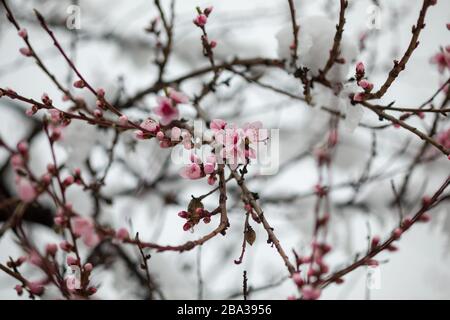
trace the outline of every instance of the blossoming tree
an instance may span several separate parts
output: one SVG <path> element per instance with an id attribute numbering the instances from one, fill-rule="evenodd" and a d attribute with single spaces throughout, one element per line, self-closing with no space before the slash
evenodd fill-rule
<path id="1" fill-rule="evenodd" d="M 277 57 L 241 57 L 241 50 L 226 55 L 219 49 L 227 43 L 214 29 L 215 20 L 222 12 L 212 6 L 192 8 L 187 29 L 194 37 L 200 57 L 195 63 L 186 60 L 187 72 L 180 74 L 176 70 L 184 51 L 177 43 L 176 30 L 177 18 L 175 1 L 154 1 L 154 17 L 142 32 L 150 45 L 152 82 L 129 93 L 129 74 L 115 82 L 92 80 L 89 72 L 80 67 L 75 54 L 83 35 L 121 47 L 142 45 L 142 39 L 111 33 L 100 35 L 83 30 L 65 30 L 51 13 L 29 12 L 2 0 L 5 27 L 17 33 L 8 46 L 16 48 L 21 60 L 32 60 L 36 65 L 33 73 L 42 73 L 53 88 L 36 96 L 4 79 L 0 88 L 0 108 L 19 110 L 31 129 L 19 138 L 0 135 L 0 145 L 5 159 L 1 169 L 0 202 L 0 240 L 10 236 L 19 250 L 0 263 L 1 271 L 15 281 L 15 290 L 20 297 L 107 298 L 108 280 L 101 277 L 119 260 L 124 269 L 115 268 L 115 278 L 132 274 L 136 281 L 135 297 L 161 299 L 192 294 L 189 290 L 167 295 L 166 289 L 181 270 L 170 271 L 169 260 L 157 260 L 171 252 L 189 256 L 195 251 L 197 297 L 243 297 L 281 285 L 289 286 L 284 295 L 268 297 L 286 299 L 319 299 L 330 285 L 345 285 L 347 275 L 362 268 L 376 267 L 384 261 L 380 256 L 394 255 L 404 233 L 414 232 L 416 225 L 429 221 L 432 215 L 448 203 L 450 132 L 448 125 L 450 50 L 448 43 L 434 44 L 426 72 L 440 76 L 439 85 L 431 90 L 425 102 L 414 101 L 411 107 L 401 105 L 403 97 L 388 95 L 402 81 L 421 42 L 429 12 L 438 10 L 443 1 L 423 0 L 409 31 L 407 47 L 402 47 L 386 70 L 376 64 L 377 46 L 372 46 L 383 33 L 373 29 L 364 30 L 356 37 L 346 31 L 350 14 L 358 12 L 353 1 L 336 1 L 337 12 L 330 17 L 300 14 L 306 4 L 288 0 L 281 4 L 288 13 L 283 27 L 276 29 Z M 379 227 L 380 235 L 369 226 L 348 263 L 337 258 L 344 246 L 342 239 L 343 212 L 362 214 L 372 211 L 389 212 L 388 231 Z M 209 292 L 208 284 L 213 272 L 239 268 L 252 254 L 275 265 L 277 280 L 266 279 L 262 269 L 246 270 L 226 295 Z M 273 115 L 264 118 L 262 106 L 250 111 L 242 107 L 252 99 L 242 99 L 241 94 L 254 87 L 271 95 Z M 276 125 L 273 120 L 286 104 L 304 109 L 307 118 L 293 121 L 297 132 L 289 135 L 289 119 Z M 43 32 L 63 65 L 53 68 L 34 40 L 34 32 Z M 418 188 L 416 171 L 439 166 L 427 187 Z M 346 158 L 348 142 L 362 138 L 359 164 Z M 202 275 L 201 249 L 210 250 L 208 263 L 219 262 L 220 266 L 212 266 L 210 276 Z M 148 203 L 143 220 L 133 214 L 141 203 Z M 247 285 L 249 275 L 267 283 L 260 287 Z M 379 183 L 389 186 L 377 189 L 381 197 L 369 198 Z M 263 157 L 277 168 L 264 171 Z M 449 33 L 450 25 L 439 26 L 438 33 Z M 287 156 L 282 152 L 285 141 L 292 152 Z M 70 46 L 60 40 L 70 34 Z M 69 70 L 65 81 L 61 76 L 61 69 Z M 165 218 L 158 218 L 156 211 L 162 211 Z M 281 218 L 291 229 L 279 224 Z M 301 218 L 299 227 L 293 216 Z M 157 275 L 166 270 L 170 275 Z"/>

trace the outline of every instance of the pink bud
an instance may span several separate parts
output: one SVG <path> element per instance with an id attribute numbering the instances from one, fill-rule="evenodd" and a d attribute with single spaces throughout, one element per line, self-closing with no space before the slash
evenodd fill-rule
<path id="1" fill-rule="evenodd" d="M 159 131 L 158 133 L 157 131 L 156 138 L 161 141 L 164 140 L 165 136 L 163 132 L 161 131 Z"/>
<path id="2" fill-rule="evenodd" d="M 211 163 L 205 163 L 204 166 L 204 171 L 206 174 L 210 174 L 214 172 L 215 168 L 215 164 Z"/>
<path id="3" fill-rule="evenodd" d="M 33 251 L 30 252 L 28 259 L 28 261 L 32 264 L 36 266 L 38 266 L 42 265 L 42 258 L 39 254 L 38 252 L 33 250 Z"/>
<path id="4" fill-rule="evenodd" d="M 22 38 L 24 38 L 24 39 L 28 36 L 27 31 L 25 28 L 23 28 L 18 31 L 18 35 Z"/>
<path id="5" fill-rule="evenodd" d="M 210 47 L 213 48 L 215 48 L 217 46 L 217 42 L 213 40 L 210 42 Z"/>
<path id="6" fill-rule="evenodd" d="M 358 84 L 361 88 L 369 90 L 369 89 L 373 88 L 373 85 L 369 82 L 368 81 L 363 79 L 358 82 Z"/>
<path id="7" fill-rule="evenodd" d="M 67 187 L 73 184 L 74 182 L 74 178 L 73 176 L 69 176 L 65 178 L 63 182 L 64 186 Z"/>
<path id="8" fill-rule="evenodd" d="M 402 226 L 405 230 L 406 229 L 410 227 L 412 223 L 412 219 L 408 217 L 407 217 L 403 219 Z"/>
<path id="9" fill-rule="evenodd" d="M 380 263 L 376 260 L 374 259 L 370 259 L 367 261 L 367 265 L 370 266 L 378 266 L 379 264 Z"/>
<path id="10" fill-rule="evenodd" d="M 179 213 L 178 211 L 178 216 L 184 219 L 187 219 L 189 217 L 189 213 L 186 211 L 180 211 Z"/>
<path id="11" fill-rule="evenodd" d="M 377 235 L 375 235 L 372 239 L 371 244 L 372 248 L 377 247 L 380 242 L 380 237 Z"/>
<path id="12" fill-rule="evenodd" d="M 360 92 L 359 92 L 355 94 L 353 98 L 354 101 L 359 102 L 363 101 L 364 99 L 364 93 Z"/>
<path id="13" fill-rule="evenodd" d="M 26 57 L 30 57 L 32 54 L 31 50 L 29 48 L 25 47 L 21 48 L 20 47 L 19 51 L 22 55 Z"/>
<path id="14" fill-rule="evenodd" d="M 19 197 L 22 201 L 26 203 L 30 203 L 34 201 L 35 200 L 37 196 L 37 192 L 35 188 L 31 183 L 31 182 L 25 179 L 20 179 L 17 183 Z"/>
<path id="15" fill-rule="evenodd" d="M 92 295 L 96 293 L 97 292 L 97 288 L 93 287 L 89 287 L 88 290 L 90 295 L 91 294 Z"/>
<path id="16" fill-rule="evenodd" d="M 141 140 L 145 138 L 145 135 L 143 131 L 141 130 L 137 130 L 136 129 L 135 134 L 136 139 L 140 139 Z"/>
<path id="17" fill-rule="evenodd" d="M 72 246 L 67 240 L 63 240 L 59 245 L 59 246 L 62 250 L 66 252 L 70 252 L 72 248 Z"/>
<path id="18" fill-rule="evenodd" d="M 397 246 L 391 244 L 391 246 L 390 244 L 387 248 L 388 251 L 393 252 L 398 251 L 398 247 L 395 247 Z"/>
<path id="19" fill-rule="evenodd" d="M 205 25 L 207 22 L 207 16 L 204 14 L 200 14 L 193 20 L 194 24 L 200 27 L 206 26 Z"/>
<path id="20" fill-rule="evenodd" d="M 171 140 L 174 141 L 179 141 L 180 139 L 181 133 L 181 129 L 177 127 L 173 127 L 171 131 Z"/>
<path id="21" fill-rule="evenodd" d="M 127 125 L 128 123 L 128 117 L 125 115 L 121 115 L 119 118 L 119 124 L 123 126 Z"/>
<path id="22" fill-rule="evenodd" d="M 402 230 L 400 228 L 396 228 L 393 232 L 393 235 L 394 239 L 398 239 L 400 238 L 402 234 Z"/>
<path id="23" fill-rule="evenodd" d="M 74 82 L 73 85 L 75 88 L 79 88 L 80 89 L 85 87 L 85 84 L 83 80 L 78 80 Z"/>
<path id="24" fill-rule="evenodd" d="M 52 101 L 49 97 L 47 93 L 43 93 L 42 97 L 41 98 L 42 101 L 45 105 L 50 106 L 52 105 Z"/>
<path id="25" fill-rule="evenodd" d="M 52 131 L 51 138 L 53 141 L 57 141 L 61 138 L 62 134 L 61 128 L 59 127 L 54 127 Z"/>
<path id="26" fill-rule="evenodd" d="M 315 288 L 309 285 L 305 286 L 304 286 L 301 291 L 302 293 L 302 298 L 305 300 L 316 300 L 320 297 L 321 293 L 321 291 L 319 288 Z"/>
<path id="27" fill-rule="evenodd" d="M 20 285 L 16 285 L 14 288 L 19 296 L 21 296 L 23 293 L 23 287 Z"/>
<path id="28" fill-rule="evenodd" d="M 64 224 L 65 220 L 62 216 L 58 216 L 54 218 L 54 223 L 59 226 L 62 226 Z"/>
<path id="29" fill-rule="evenodd" d="M 37 282 L 28 282 L 27 285 L 31 293 L 35 295 L 40 295 L 44 292 L 44 288 L 43 285 Z"/>
<path id="30" fill-rule="evenodd" d="M 84 270 L 87 272 L 91 272 L 93 269 L 93 265 L 90 263 L 86 263 L 84 266 Z"/>
<path id="31" fill-rule="evenodd" d="M 426 207 L 430 206 L 431 202 L 432 202 L 430 197 L 428 196 L 424 196 L 422 199 L 422 204 L 425 208 Z"/>
<path id="32" fill-rule="evenodd" d="M 207 16 L 209 16 L 213 10 L 213 6 L 210 6 L 204 9 L 204 14 Z"/>
<path id="33" fill-rule="evenodd" d="M 102 98 L 105 96 L 105 90 L 103 88 L 99 88 L 97 91 L 97 97 Z"/>
<path id="34" fill-rule="evenodd" d="M 96 108 L 94 111 L 94 116 L 98 118 L 101 118 L 103 115 L 103 111 L 100 109 Z"/>
<path id="35" fill-rule="evenodd" d="M 27 154 L 28 152 L 29 147 L 27 142 L 26 141 L 22 141 L 17 144 L 17 150 L 22 154 Z"/>
<path id="36" fill-rule="evenodd" d="M 447 23 L 446 26 L 449 31 L 450 29 L 450 23 Z"/>
<path id="37" fill-rule="evenodd" d="M 55 256 L 56 253 L 58 249 L 58 246 L 56 244 L 52 243 L 51 244 L 47 244 L 46 248 L 46 252 L 48 255 Z"/>
<path id="38" fill-rule="evenodd" d="M 214 175 L 210 175 L 207 180 L 207 182 L 209 185 L 213 185 L 215 184 L 217 179 Z"/>
<path id="39" fill-rule="evenodd" d="M 77 258 L 76 258 L 72 256 L 67 256 L 67 264 L 70 265 L 76 265 L 78 262 Z"/>
<path id="40" fill-rule="evenodd" d="M 190 230 L 192 227 L 191 223 L 190 222 L 186 222 L 183 226 L 183 230 L 186 231 Z"/>
<path id="41" fill-rule="evenodd" d="M 19 154 L 14 154 L 10 159 L 12 167 L 15 169 L 17 169 L 23 166 L 24 162 L 22 156 Z"/>
<path id="42" fill-rule="evenodd" d="M 304 282 L 304 281 L 301 275 L 300 276 L 300 272 L 295 272 L 292 277 L 293 281 L 297 284 L 296 285 L 300 287 L 303 286 Z"/>
<path id="43" fill-rule="evenodd" d="M 119 229 L 118 229 L 116 233 L 116 237 L 120 240 L 125 240 L 129 238 L 129 233 L 125 228 L 121 228 Z"/>
<path id="44" fill-rule="evenodd" d="M 427 222 L 431 220 L 431 216 L 429 214 L 425 213 L 424 213 L 420 216 L 419 221 L 423 222 Z"/>
<path id="45" fill-rule="evenodd" d="M 363 62 L 358 62 L 356 66 L 356 73 L 359 74 L 364 74 L 365 70 L 365 66 L 364 66 Z"/>

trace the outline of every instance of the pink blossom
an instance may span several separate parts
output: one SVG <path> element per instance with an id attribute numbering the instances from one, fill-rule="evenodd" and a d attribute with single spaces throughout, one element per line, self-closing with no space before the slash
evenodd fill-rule
<path id="1" fill-rule="evenodd" d="M 210 124 L 210 128 L 214 133 L 221 130 L 225 129 L 227 124 L 224 120 L 220 119 L 213 119 Z"/>
<path id="2" fill-rule="evenodd" d="M 183 140 L 182 142 L 185 149 L 190 150 L 192 147 L 192 136 L 189 131 L 185 130 L 181 133 Z"/>
<path id="3" fill-rule="evenodd" d="M 179 117 L 179 111 L 176 107 L 172 105 L 172 100 L 166 97 L 158 97 L 158 106 L 153 110 L 157 115 L 161 117 L 161 121 L 160 121 L 162 125 L 167 125 L 173 121 L 173 120 L 177 120 Z"/>
<path id="4" fill-rule="evenodd" d="M 195 25 L 199 26 L 197 27 L 202 27 L 206 25 L 207 21 L 207 16 L 204 14 L 199 14 L 193 21 Z"/>
<path id="5" fill-rule="evenodd" d="M 180 175 L 184 178 L 193 180 L 198 179 L 202 177 L 202 172 L 199 164 L 193 162 L 193 163 L 187 165 L 181 170 Z"/>
<path id="6" fill-rule="evenodd" d="M 53 122 L 59 122 L 61 119 L 61 112 L 58 110 L 53 108 L 53 109 L 48 110 L 48 111 L 50 115 L 50 117 Z"/>
<path id="7" fill-rule="evenodd" d="M 184 104 L 189 102 L 189 98 L 183 93 L 175 90 L 171 88 L 168 89 L 169 93 L 169 98 L 174 102 L 177 104 Z"/>
<path id="8" fill-rule="evenodd" d="M 320 297 L 321 293 L 321 291 L 319 288 L 315 288 L 309 285 L 305 285 L 302 289 L 301 291 L 302 293 L 302 298 L 305 300 L 316 300 Z"/>
<path id="9" fill-rule="evenodd" d="M 32 51 L 28 48 L 26 47 L 22 47 L 24 48 L 20 48 L 19 51 L 22 55 L 26 57 L 30 57 L 32 55 Z"/>
<path id="10" fill-rule="evenodd" d="M 239 164 L 245 163 L 245 158 L 246 154 L 245 149 L 245 135 L 243 130 L 236 127 L 230 127 L 225 130 L 217 131 L 215 134 L 215 140 L 219 143 L 223 145 L 223 148 L 219 151 L 222 158 L 227 160 L 227 162 L 233 170 L 236 169 Z"/>
<path id="11" fill-rule="evenodd" d="M 19 178 L 16 184 L 18 191 L 19 198 L 24 202 L 27 203 L 33 202 L 36 198 L 37 196 L 37 192 L 35 188 L 30 181 L 29 181 L 25 179 Z"/>
<path id="12" fill-rule="evenodd" d="M 83 242 L 90 247 L 95 246 L 100 241 L 99 237 L 96 232 L 94 223 L 91 218 L 77 216 L 72 219 L 72 227 L 74 234 L 82 238 Z"/>

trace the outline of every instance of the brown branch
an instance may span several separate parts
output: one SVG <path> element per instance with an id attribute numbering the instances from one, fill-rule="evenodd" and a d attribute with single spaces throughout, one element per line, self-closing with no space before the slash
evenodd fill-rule
<path id="1" fill-rule="evenodd" d="M 323 288 L 341 278 L 350 272 L 358 268 L 358 267 L 366 265 L 369 261 L 371 259 L 381 252 L 390 247 L 394 241 L 398 240 L 393 231 L 392 233 L 382 244 L 372 247 L 367 254 L 350 265 L 332 274 L 325 279 L 319 282 L 320 287 Z M 439 197 L 450 184 L 450 177 L 449 175 L 443 184 L 436 192 L 431 198 L 428 202 L 422 204 L 421 208 L 415 213 L 410 222 L 407 226 L 403 226 L 403 231 L 407 231 L 412 225 L 420 219 L 422 215 L 432 208 L 435 204 L 436 206 L 439 201 Z"/>
<path id="2" fill-rule="evenodd" d="M 320 77 L 325 79 L 327 74 L 334 64 L 338 60 L 340 53 L 340 44 L 342 39 L 342 35 L 344 30 L 344 26 L 346 21 L 345 16 L 345 11 L 348 6 L 348 1 L 344 0 L 340 0 L 340 8 L 339 21 L 336 27 L 336 31 L 332 48 L 327 62 L 324 68 L 320 72 Z"/>
<path id="3" fill-rule="evenodd" d="M 425 25 L 425 18 L 428 8 L 433 5 L 433 0 L 424 0 L 419 15 L 416 25 L 412 27 L 412 36 L 409 45 L 400 61 L 394 60 L 394 66 L 389 73 L 388 77 L 384 83 L 377 92 L 368 94 L 367 93 L 365 99 L 380 99 L 387 91 L 392 84 L 396 79 L 401 72 L 405 69 L 406 65 L 415 49 L 418 47 L 419 43 L 418 39 L 422 29 L 424 29 Z"/>

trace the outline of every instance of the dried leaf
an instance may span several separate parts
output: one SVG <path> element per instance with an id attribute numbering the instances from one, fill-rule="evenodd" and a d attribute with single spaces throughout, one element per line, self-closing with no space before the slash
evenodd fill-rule
<path id="1" fill-rule="evenodd" d="M 249 226 L 245 232 L 245 239 L 248 244 L 252 246 L 256 239 L 256 234 L 252 227 Z"/>

